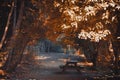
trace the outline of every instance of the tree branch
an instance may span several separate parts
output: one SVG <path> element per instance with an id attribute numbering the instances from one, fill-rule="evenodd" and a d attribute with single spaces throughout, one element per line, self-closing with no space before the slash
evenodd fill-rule
<path id="1" fill-rule="evenodd" d="M 6 25 L 3 36 L 0 43 L 0 50 L 1 50 L 6 37 L 8 30 L 8 26 L 9 28 L 10 21 L 14 7 L 14 2 L 12 2 L 12 4 L 10 12 L 8 16 L 7 24 Z"/>

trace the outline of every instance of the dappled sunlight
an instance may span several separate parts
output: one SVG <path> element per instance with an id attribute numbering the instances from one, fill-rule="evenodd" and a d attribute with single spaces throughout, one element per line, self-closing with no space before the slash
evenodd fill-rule
<path id="1" fill-rule="evenodd" d="M 93 63 L 89 62 L 80 62 L 78 63 L 77 64 L 77 65 L 84 66 L 93 66 Z"/>
<path id="2" fill-rule="evenodd" d="M 84 54 L 82 54 L 78 56 L 82 57 L 86 57 L 85 56 Z"/>
<path id="3" fill-rule="evenodd" d="M 33 59 L 40 60 L 45 60 L 51 57 L 43 56 L 35 56 L 35 58 Z"/>

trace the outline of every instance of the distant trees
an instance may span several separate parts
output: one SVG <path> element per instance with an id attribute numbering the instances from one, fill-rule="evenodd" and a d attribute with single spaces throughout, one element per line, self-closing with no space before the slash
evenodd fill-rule
<path id="1" fill-rule="evenodd" d="M 46 39 L 40 39 L 36 45 L 34 46 L 37 46 L 39 51 L 38 50 L 39 54 L 41 52 L 49 52 L 47 53 L 52 52 L 63 52 L 61 45 L 59 44 Z"/>

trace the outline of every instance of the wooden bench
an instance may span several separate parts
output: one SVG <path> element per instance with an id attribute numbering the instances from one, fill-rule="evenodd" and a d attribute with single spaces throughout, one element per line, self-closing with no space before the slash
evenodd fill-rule
<path id="1" fill-rule="evenodd" d="M 78 71 L 79 73 L 80 71 L 80 69 L 84 67 L 80 66 L 77 65 L 78 61 L 72 60 L 71 61 L 67 61 L 65 65 L 61 65 L 60 68 L 61 68 L 63 72 L 67 70 L 65 69 L 74 69 Z"/>

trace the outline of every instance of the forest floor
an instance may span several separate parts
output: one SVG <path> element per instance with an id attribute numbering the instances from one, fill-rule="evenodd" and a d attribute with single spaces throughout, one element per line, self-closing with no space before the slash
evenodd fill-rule
<path id="1" fill-rule="evenodd" d="M 65 64 L 64 62 L 65 58 L 65 54 L 61 53 L 39 53 L 41 54 L 34 55 L 34 58 L 32 55 L 28 55 L 24 56 L 23 60 L 20 65 L 16 68 L 16 71 L 9 75 L 8 74 L 8 79 L 4 79 L 7 80 L 92 80 L 98 77 L 99 76 L 103 75 L 103 74 L 97 71 L 95 71 L 88 69 L 81 69 L 80 73 L 75 70 L 67 70 L 66 72 L 62 72 L 62 71 L 59 67 L 60 65 Z"/>

